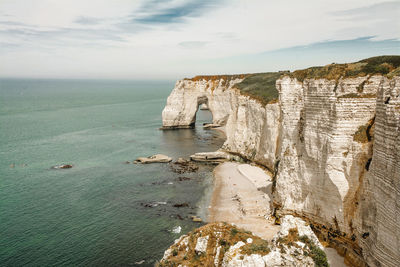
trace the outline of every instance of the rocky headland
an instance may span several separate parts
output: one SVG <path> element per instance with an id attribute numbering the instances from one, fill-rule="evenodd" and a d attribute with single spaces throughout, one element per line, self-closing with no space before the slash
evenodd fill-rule
<path id="1" fill-rule="evenodd" d="M 254 203 L 255 209 L 270 209 L 272 217 L 281 222 L 288 215 L 293 215 L 305 221 L 323 243 L 336 249 L 351 266 L 397 266 L 400 261 L 400 164 L 400 56 L 382 56 L 347 64 L 334 64 L 291 72 L 211 76 L 200 76 L 190 79 L 179 80 L 168 99 L 163 115 L 163 129 L 189 128 L 195 125 L 197 108 L 204 103 L 213 115 L 213 126 L 221 126 L 226 134 L 226 141 L 218 153 L 232 155 L 225 160 L 231 160 L 238 156 L 243 160 L 255 163 L 268 170 L 271 175 L 271 207 L 265 207 L 265 202 Z M 222 257 L 215 266 L 220 266 L 224 261 Z"/>
<path id="2" fill-rule="evenodd" d="M 261 238 L 244 229 L 222 222 L 209 224 L 198 229 L 186 235 L 181 236 L 169 249 L 165 251 L 163 259 L 160 261 L 159 266 L 221 266 L 225 267 L 232 266 L 290 266 L 294 267 L 299 266 L 328 266 L 326 256 L 322 249 L 323 247 L 309 226 L 305 225 L 303 221 L 290 215 L 288 215 L 282 218 L 282 226 L 280 231 L 275 235 L 273 239 L 268 241 Z"/>

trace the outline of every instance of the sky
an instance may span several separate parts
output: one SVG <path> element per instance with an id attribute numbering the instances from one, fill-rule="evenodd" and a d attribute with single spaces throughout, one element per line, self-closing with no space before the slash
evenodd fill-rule
<path id="1" fill-rule="evenodd" d="M 279 1 L 265 0 L 106 0 L 0 0 L 0 77 L 20 78 L 137 79 L 171 80 L 203 74 L 221 74 L 248 73 L 298 69 L 316 65 L 350 62 L 377 55 L 400 55 L 400 1 L 358 0 L 283 0 Z"/>

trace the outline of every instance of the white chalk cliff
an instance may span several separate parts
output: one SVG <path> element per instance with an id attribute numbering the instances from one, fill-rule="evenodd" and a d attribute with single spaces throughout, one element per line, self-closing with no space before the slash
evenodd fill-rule
<path id="1" fill-rule="evenodd" d="M 163 127 L 168 128 L 180 128 L 191 127 L 195 122 L 195 115 L 200 104 L 206 103 L 213 116 L 213 124 L 225 126 L 226 138 L 222 150 L 236 154 L 265 166 L 274 174 L 274 204 L 277 216 L 293 214 L 303 218 L 312 223 L 314 230 L 318 232 L 354 265 L 383 266 L 399 266 L 400 256 L 400 76 L 390 78 L 380 75 L 365 76 L 335 80 L 306 78 L 302 82 L 288 75 L 284 75 L 275 82 L 279 95 L 279 100 L 268 104 L 264 104 L 250 96 L 242 94 L 235 86 L 244 78 L 235 78 L 217 77 L 192 80 L 188 79 L 178 81 L 167 101 L 163 114 Z"/>

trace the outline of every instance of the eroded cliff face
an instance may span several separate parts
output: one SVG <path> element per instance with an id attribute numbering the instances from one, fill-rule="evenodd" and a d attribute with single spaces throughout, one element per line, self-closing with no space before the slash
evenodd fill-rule
<path id="1" fill-rule="evenodd" d="M 279 166 L 277 172 L 274 202 L 280 214 L 291 213 L 306 217 L 315 223 L 323 225 L 336 232 L 343 241 L 352 242 L 351 238 L 354 233 L 354 213 L 358 209 L 360 186 L 366 171 L 366 165 L 372 154 L 372 141 L 367 139 L 357 138 L 356 132 L 372 121 L 375 115 L 376 92 L 382 77 L 369 77 L 362 77 L 337 81 L 319 80 L 306 80 L 302 83 L 287 77 L 277 81 L 277 87 L 280 92 L 280 98 L 282 113 L 281 136 L 281 151 L 278 156 Z M 361 92 L 361 84 L 365 84 Z"/>
<path id="2" fill-rule="evenodd" d="M 188 127 L 194 123 L 195 115 L 199 104 L 207 103 L 213 115 L 213 123 L 225 127 L 227 138 L 222 149 L 266 166 L 275 176 L 274 201 L 277 216 L 285 214 L 295 214 L 307 219 L 323 232 L 327 240 L 335 243 L 353 264 L 362 265 L 364 261 L 371 266 L 395 266 L 400 260 L 399 244 L 400 228 L 396 222 L 400 221 L 399 213 L 400 199 L 400 142 L 399 131 L 400 104 L 399 91 L 400 77 L 389 79 L 380 75 L 334 80 L 320 79 L 306 79 L 301 82 L 287 75 L 277 80 L 276 87 L 279 92 L 279 101 L 265 105 L 249 96 L 243 95 L 234 85 L 243 79 L 186 80 L 178 81 L 163 112 L 163 127 Z"/>
<path id="3" fill-rule="evenodd" d="M 363 249 L 363 253 L 368 263 L 372 266 L 399 266 L 400 260 L 400 151 L 400 77 L 395 77 L 391 80 L 384 79 L 378 88 L 376 112 L 373 154 L 369 172 L 365 176 L 363 183 L 363 191 L 360 203 L 361 207 L 358 212 L 359 230 L 361 237 L 360 242 Z"/>

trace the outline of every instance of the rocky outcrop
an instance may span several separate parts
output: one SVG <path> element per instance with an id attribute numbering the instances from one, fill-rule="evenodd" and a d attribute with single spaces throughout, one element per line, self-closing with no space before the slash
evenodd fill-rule
<path id="1" fill-rule="evenodd" d="M 191 81 L 187 80 L 179 81 L 172 93 L 163 112 L 163 125 L 167 127 L 185 127 L 195 122 L 194 115 L 202 101 L 207 102 L 213 115 L 213 123 L 225 126 L 226 138 L 222 150 L 256 162 L 268 168 L 274 174 L 273 199 L 276 217 L 288 214 L 293 214 L 307 219 L 326 241 L 336 246 L 352 265 L 395 266 L 400 260 L 400 227 L 396 222 L 400 221 L 400 100 L 399 96 L 400 76 L 390 78 L 380 75 L 361 75 L 357 77 L 350 77 L 330 79 L 321 77 L 299 79 L 290 75 L 284 75 L 275 82 L 280 99 L 265 104 L 250 96 L 244 94 L 235 86 L 241 79 L 232 79 L 228 82 L 223 78 L 212 81 L 206 79 Z"/>
<path id="2" fill-rule="evenodd" d="M 176 240 L 174 245 L 165 251 L 164 256 L 159 265 L 162 266 L 217 266 L 228 267 L 251 266 L 267 267 L 278 266 L 328 266 L 326 256 L 320 243 L 310 227 L 302 220 L 289 215 L 282 218 L 281 230 L 277 234 L 271 242 L 267 241 L 253 235 L 249 232 L 231 225 L 224 223 L 215 223 L 206 225 Z"/>
<path id="3" fill-rule="evenodd" d="M 162 113 L 163 123 L 163 129 L 174 128 L 188 128 L 193 127 L 196 119 L 196 113 L 200 105 L 206 104 L 213 115 L 213 124 L 220 125 L 225 125 L 228 118 L 232 111 L 231 99 L 235 94 L 235 90 L 231 90 L 233 85 L 243 80 L 240 78 L 234 78 L 228 81 L 223 79 L 204 79 L 195 81 L 187 79 L 177 81 L 173 90 L 167 100 L 167 104 Z"/>

